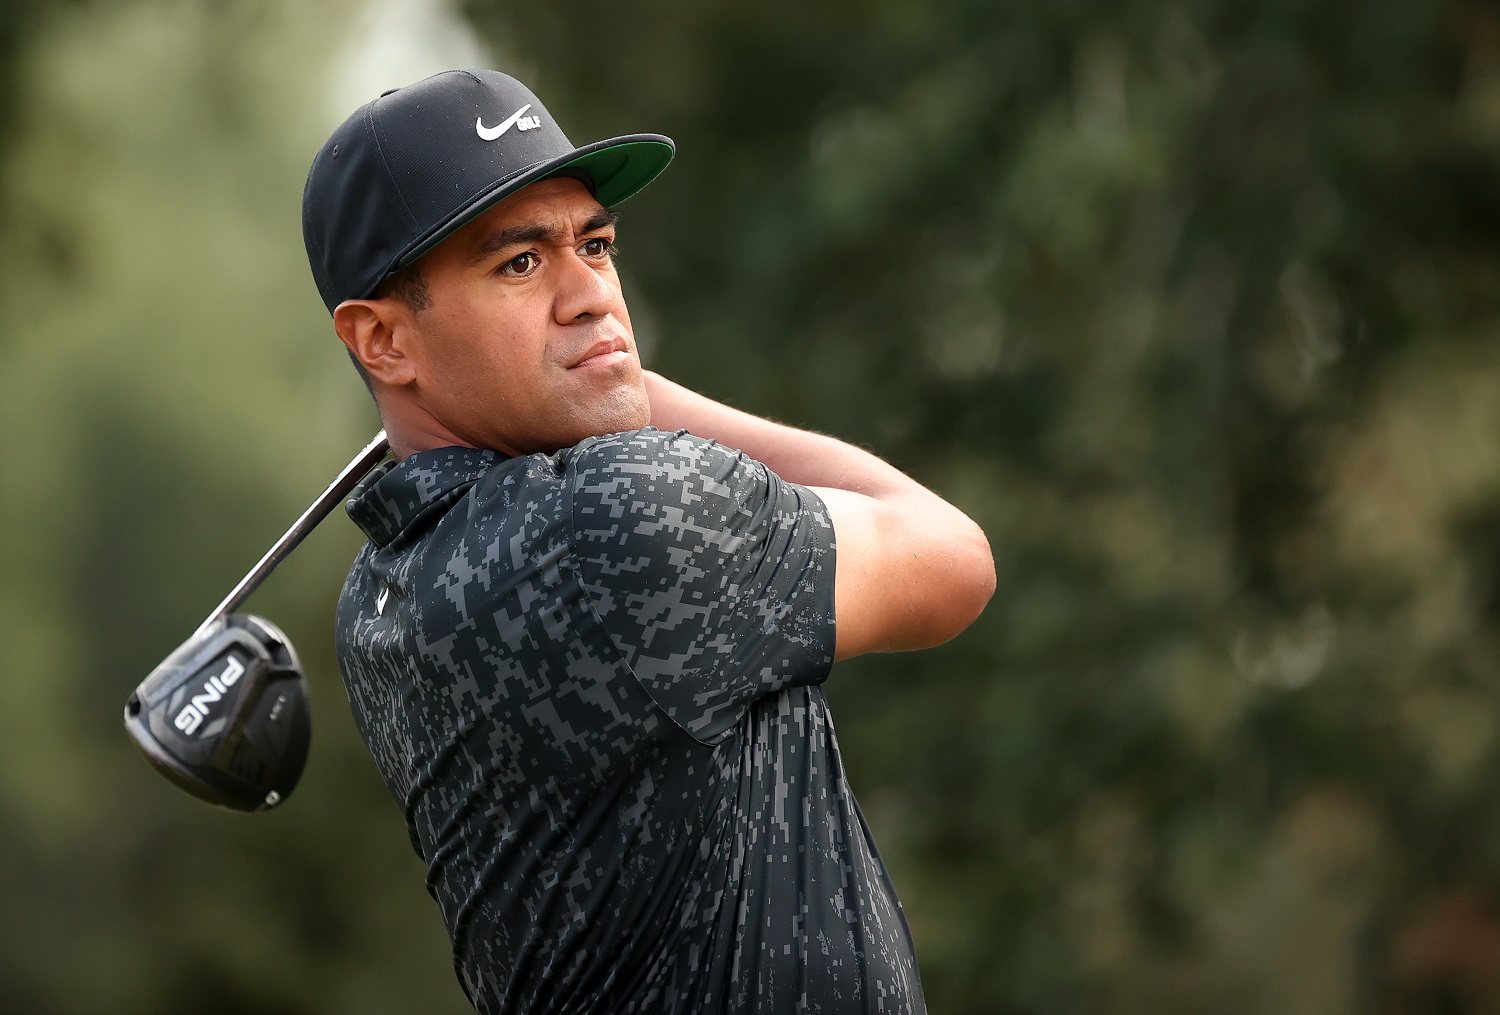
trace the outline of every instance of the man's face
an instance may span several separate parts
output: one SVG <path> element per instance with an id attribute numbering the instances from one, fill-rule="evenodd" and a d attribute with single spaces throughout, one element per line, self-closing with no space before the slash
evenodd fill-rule
<path id="1" fill-rule="evenodd" d="M 431 418 L 462 443 L 518 455 L 566 448 L 589 436 L 637 429 L 649 423 L 650 411 L 637 350 L 613 260 L 614 219 L 577 180 L 563 178 L 539 182 L 521 190 L 467 224 L 420 260 L 430 297 L 427 307 L 409 314 L 410 352 L 417 377 L 410 391 Z"/>

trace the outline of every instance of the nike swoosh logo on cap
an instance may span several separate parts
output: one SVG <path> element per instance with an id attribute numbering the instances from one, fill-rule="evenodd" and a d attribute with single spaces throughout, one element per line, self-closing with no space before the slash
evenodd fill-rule
<path id="1" fill-rule="evenodd" d="M 476 133 L 483 141 L 492 141 L 497 139 L 516 123 L 523 114 L 532 106 L 528 103 L 516 111 L 507 119 L 493 128 L 488 128 L 483 125 L 481 116 L 476 119 Z"/>

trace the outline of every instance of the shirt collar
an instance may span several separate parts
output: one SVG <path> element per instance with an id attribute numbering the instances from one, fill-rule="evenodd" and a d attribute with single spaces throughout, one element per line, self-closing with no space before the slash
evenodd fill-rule
<path id="1" fill-rule="evenodd" d="M 420 516 L 435 506 L 446 507 L 463 494 L 488 471 L 508 457 L 496 451 L 456 447 L 446 447 L 415 453 L 396 463 L 387 463 L 375 469 L 355 487 L 345 505 L 346 512 L 372 542 L 384 548 Z"/>

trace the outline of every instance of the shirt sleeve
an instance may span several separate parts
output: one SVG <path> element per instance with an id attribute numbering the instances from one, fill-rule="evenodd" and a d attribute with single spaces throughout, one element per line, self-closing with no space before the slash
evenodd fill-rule
<path id="1" fill-rule="evenodd" d="M 646 430 L 605 438 L 580 448 L 570 462 L 575 555 L 591 605 L 619 651 L 644 688 L 675 723 L 705 744 L 717 744 L 735 727 L 751 702 L 792 685 L 825 680 L 834 657 L 834 533 L 825 505 L 809 489 L 785 481 L 745 454 L 690 435 Z"/>

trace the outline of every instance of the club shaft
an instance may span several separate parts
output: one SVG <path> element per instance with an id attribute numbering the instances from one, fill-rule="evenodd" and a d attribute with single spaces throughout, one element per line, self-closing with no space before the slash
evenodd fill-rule
<path id="1" fill-rule="evenodd" d="M 201 634 L 240 607 L 281 561 L 293 551 L 301 542 L 387 453 L 390 444 L 383 429 L 359 453 L 277 541 L 203 622 L 196 633 Z"/>

